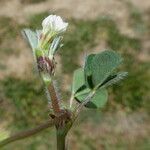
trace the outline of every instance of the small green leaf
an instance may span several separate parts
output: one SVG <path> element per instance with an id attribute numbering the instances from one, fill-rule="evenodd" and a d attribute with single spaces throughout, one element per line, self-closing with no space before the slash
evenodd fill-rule
<path id="1" fill-rule="evenodd" d="M 93 76 L 91 77 L 92 79 L 92 84 L 94 84 L 94 87 L 103 83 L 107 77 L 111 74 L 114 69 L 122 62 L 122 57 L 121 59 L 120 55 L 115 52 L 111 50 L 107 50 L 102 52 L 98 54 L 96 54 L 90 55 L 86 62 L 85 67 L 85 73 L 86 79 L 90 77 L 88 76 Z M 88 83 L 89 85 L 89 82 Z"/>
<path id="2" fill-rule="evenodd" d="M 105 88 L 111 85 L 116 83 L 125 78 L 128 74 L 127 72 L 120 72 L 118 73 L 117 73 L 113 75 L 108 76 L 106 80 L 100 85 L 100 88 Z"/>
<path id="3" fill-rule="evenodd" d="M 74 71 L 73 80 L 72 89 L 72 93 L 75 94 L 79 88 L 81 88 L 84 84 L 85 83 L 84 72 L 82 68 L 81 68 L 79 69 L 78 69 Z"/>
<path id="4" fill-rule="evenodd" d="M 94 87 L 92 79 L 92 61 L 96 54 L 91 54 L 87 56 L 85 63 L 84 72 L 85 70 L 85 82 L 86 86 L 92 89 Z"/>
<path id="5" fill-rule="evenodd" d="M 84 101 L 84 95 L 87 96 L 88 96 L 88 95 L 91 91 L 91 89 L 87 88 L 84 89 L 80 91 L 75 94 L 75 97 L 81 99 L 79 100 Z M 86 98 L 86 97 L 85 96 L 85 98 Z"/>
<path id="6" fill-rule="evenodd" d="M 60 36 L 55 38 L 50 46 L 50 50 L 49 55 L 52 56 L 56 53 L 59 48 L 60 42 L 62 39 L 62 37 Z"/>
<path id="7" fill-rule="evenodd" d="M 104 107 L 106 103 L 108 98 L 108 94 L 106 89 L 101 89 L 103 90 L 98 89 L 100 90 L 97 90 L 94 96 L 90 102 L 88 103 L 87 103 L 86 107 L 91 108 L 103 108 Z"/>
<path id="8" fill-rule="evenodd" d="M 29 29 L 24 29 L 22 33 L 23 33 L 24 36 L 30 45 L 33 50 L 36 48 L 37 48 L 38 43 L 38 39 L 37 34 Z"/>
<path id="9" fill-rule="evenodd" d="M 98 89 L 93 97 L 90 101 L 91 102 L 88 102 L 85 106 L 88 108 L 100 108 L 104 107 L 106 103 L 108 98 L 108 94 L 106 89 Z M 87 90 L 84 90 L 76 94 L 75 97 L 76 100 L 81 103 L 82 102 L 83 102 L 90 93 L 92 91 L 89 89 L 85 89 Z"/>

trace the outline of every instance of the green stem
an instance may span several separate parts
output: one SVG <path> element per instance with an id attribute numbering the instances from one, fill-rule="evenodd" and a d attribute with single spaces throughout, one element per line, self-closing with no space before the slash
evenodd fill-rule
<path id="1" fill-rule="evenodd" d="M 61 130 L 57 129 L 57 150 L 67 150 L 66 143 L 66 135 L 68 134 L 63 134 L 65 133 Z"/>

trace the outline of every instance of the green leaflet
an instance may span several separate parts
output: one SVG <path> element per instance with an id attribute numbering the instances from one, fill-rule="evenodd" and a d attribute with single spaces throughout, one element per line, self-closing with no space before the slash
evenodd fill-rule
<path id="1" fill-rule="evenodd" d="M 91 54 L 87 56 L 85 63 L 84 71 L 85 73 L 85 83 L 87 86 L 88 87 L 92 89 L 94 87 L 92 79 L 92 61 L 96 54 Z"/>
<path id="2" fill-rule="evenodd" d="M 106 103 L 108 98 L 108 94 L 106 89 L 98 89 L 93 97 L 85 106 L 88 108 L 94 108 L 92 109 L 96 108 L 100 108 L 104 107 Z M 82 102 L 83 102 L 90 93 L 91 91 L 90 89 L 86 89 L 76 94 L 75 97 L 76 100 L 81 103 Z"/>
<path id="3" fill-rule="evenodd" d="M 62 37 L 61 36 L 54 38 L 54 39 L 51 45 L 50 44 L 50 49 L 49 56 L 53 56 L 58 50 L 60 45 L 60 41 L 62 40 Z"/>
<path id="4" fill-rule="evenodd" d="M 38 33 L 40 32 L 36 31 L 38 32 L 36 33 L 32 31 L 29 29 L 25 29 L 22 31 L 23 35 L 31 47 L 32 49 L 34 59 L 36 62 L 36 52 L 38 51 L 36 51 L 38 43 L 39 38 L 39 34 Z"/>
<path id="5" fill-rule="evenodd" d="M 24 29 L 23 32 L 23 34 L 26 39 L 30 45 L 32 49 L 33 50 L 37 48 L 38 42 L 38 38 L 37 34 L 29 29 Z"/>
<path id="6" fill-rule="evenodd" d="M 100 85 L 100 88 L 105 88 L 113 84 L 115 84 L 126 77 L 128 74 L 127 72 L 119 72 L 113 75 L 108 76 L 106 80 Z"/>
<path id="7" fill-rule="evenodd" d="M 99 54 L 98 54 L 93 58 L 92 63 L 92 74 L 93 76 L 92 75 L 93 82 L 95 86 L 101 84 L 110 74 L 121 62 L 122 60 L 121 58 L 116 52 L 112 51 L 108 50 L 110 51 L 105 51 Z"/>
<path id="8" fill-rule="evenodd" d="M 81 68 L 79 69 L 78 69 L 74 71 L 73 80 L 72 89 L 72 93 L 75 94 L 79 88 L 83 86 L 85 82 L 84 76 L 84 72 L 82 68 Z"/>
<path id="9" fill-rule="evenodd" d="M 122 61 L 122 59 L 119 54 L 111 50 L 107 50 L 98 54 L 92 55 L 94 54 L 89 55 L 85 64 L 85 75 L 88 82 L 86 82 L 86 85 L 91 87 L 91 86 L 89 83 L 90 80 L 90 83 L 94 84 L 93 88 L 94 87 L 97 86 L 103 83 L 103 82 L 112 72 Z M 91 79 L 89 80 L 88 79 L 90 75 L 91 73 Z"/>

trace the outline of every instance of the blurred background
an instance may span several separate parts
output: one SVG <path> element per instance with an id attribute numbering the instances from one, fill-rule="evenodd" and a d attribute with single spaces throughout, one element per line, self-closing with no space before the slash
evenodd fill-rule
<path id="1" fill-rule="evenodd" d="M 150 105 L 148 101 L 150 97 L 150 81 L 149 83 L 150 75 L 150 22 L 150 0 L 0 0 L 0 140 L 18 131 L 21 131 L 35 126 L 48 119 L 48 109 L 45 90 L 34 68 L 32 53 L 30 49 L 22 37 L 21 32 L 22 28 L 40 29 L 42 20 L 49 14 L 54 14 L 62 16 L 69 23 L 69 27 L 63 38 L 64 46 L 57 56 L 57 68 L 58 83 L 61 93 L 61 97 L 67 101 L 69 97 L 70 85 L 72 81 L 72 75 L 74 70 L 83 64 L 83 58 L 90 53 L 96 53 L 106 49 L 112 49 L 120 53 L 124 58 L 124 63 L 119 69 L 129 72 L 129 76 L 125 80 L 109 89 L 109 99 L 106 107 L 102 110 L 89 110 L 85 109 L 68 136 L 70 150 L 146 150 L 150 149 L 150 121 L 149 116 Z M 55 150 L 55 131 L 52 129 L 47 129 L 39 134 L 24 140 L 13 143 L 3 148 L 3 150 L 48 150 L 50 149 Z"/>

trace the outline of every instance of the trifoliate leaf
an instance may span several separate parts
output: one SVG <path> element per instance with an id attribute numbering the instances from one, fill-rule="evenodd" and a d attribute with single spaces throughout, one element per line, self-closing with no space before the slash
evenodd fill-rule
<path id="1" fill-rule="evenodd" d="M 119 81 L 124 78 L 127 74 L 126 72 L 122 72 L 112 75 L 113 70 L 122 62 L 122 57 L 121 59 L 120 55 L 113 51 L 109 50 L 96 54 L 92 54 L 88 56 L 87 56 L 84 68 L 84 70 L 77 70 L 74 75 L 74 83 L 78 84 L 77 85 L 73 85 L 74 88 L 73 89 L 74 97 L 77 101 L 81 103 L 85 101 L 88 96 L 89 95 L 94 91 L 96 91 L 94 96 L 91 99 L 85 106 L 89 108 L 101 108 L 106 104 L 108 96 L 107 91 L 105 88 L 112 84 L 113 84 Z"/>

